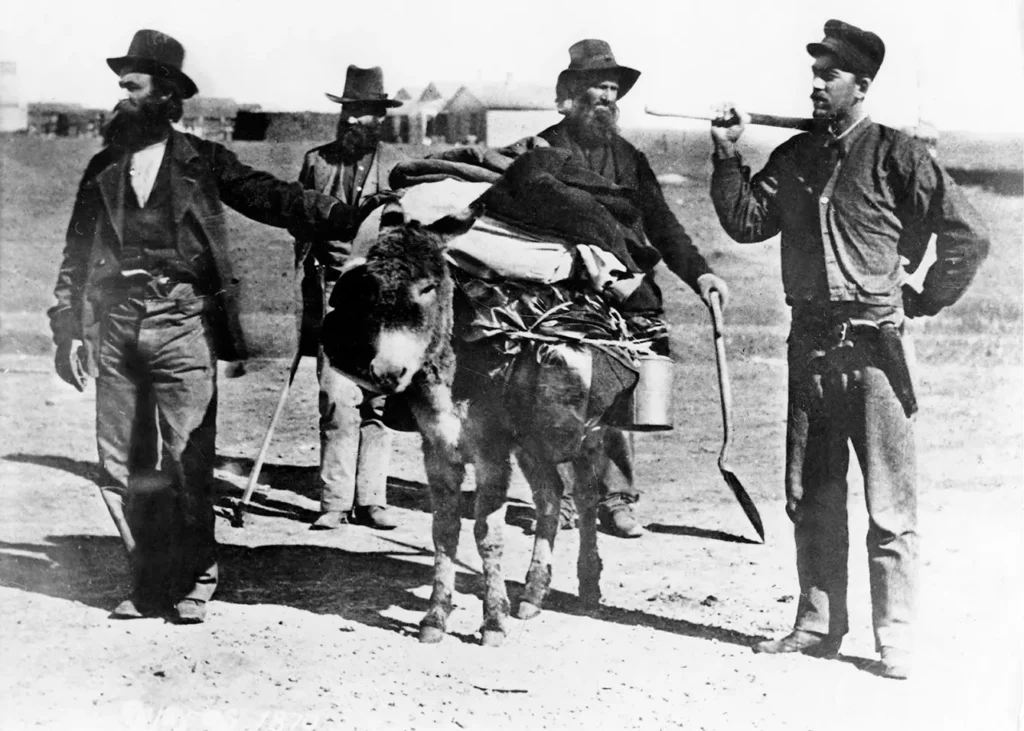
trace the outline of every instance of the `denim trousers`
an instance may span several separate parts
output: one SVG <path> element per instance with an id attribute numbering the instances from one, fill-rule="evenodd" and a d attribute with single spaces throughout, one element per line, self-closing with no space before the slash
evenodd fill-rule
<path id="1" fill-rule="evenodd" d="M 150 292 L 113 297 L 105 304 L 98 360 L 96 426 L 99 460 L 106 477 L 100 488 L 125 542 L 132 563 L 136 592 L 176 601 L 186 597 L 208 601 L 216 589 L 218 573 L 211 492 L 216 444 L 216 359 L 211 333 L 206 321 L 208 297 L 198 296 L 190 284 L 175 284 L 167 293 Z M 157 468 L 158 458 L 165 481 L 140 479 Z M 119 523 L 127 524 L 127 535 Z"/>
<path id="2" fill-rule="evenodd" d="M 328 364 L 321 348 L 318 357 L 319 402 L 321 511 L 349 511 L 356 507 L 387 506 L 386 487 L 392 446 L 392 432 L 384 425 L 383 414 L 387 397 L 365 391 Z"/>
<path id="3" fill-rule="evenodd" d="M 838 347 L 829 340 L 829 323 L 795 315 L 788 346 L 789 390 L 786 466 L 787 511 L 794 524 L 800 592 L 795 628 L 840 637 L 849 631 L 847 601 L 849 534 L 847 503 L 847 476 L 851 443 L 862 470 L 869 526 L 866 538 L 875 646 L 911 650 L 919 568 L 918 559 L 916 461 L 912 419 L 906 416 L 885 372 L 878 367 L 877 339 L 868 335 Z"/>

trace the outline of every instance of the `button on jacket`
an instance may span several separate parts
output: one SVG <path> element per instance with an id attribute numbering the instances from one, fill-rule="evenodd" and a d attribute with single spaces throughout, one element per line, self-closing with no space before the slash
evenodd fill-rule
<path id="1" fill-rule="evenodd" d="M 794 136 L 774 151 L 763 170 L 752 177 L 739 156 L 714 160 L 711 196 L 722 227 L 739 243 L 759 242 L 781 233 L 782 278 L 788 303 L 795 305 L 811 302 L 853 302 L 903 307 L 901 255 L 915 268 L 925 254 L 931 233 L 937 234 L 937 260 L 927 275 L 921 295 L 906 302 L 909 315 L 931 315 L 960 299 L 990 246 L 979 216 L 950 178 L 923 147 L 904 134 L 866 119 L 839 141 L 819 132 Z"/>

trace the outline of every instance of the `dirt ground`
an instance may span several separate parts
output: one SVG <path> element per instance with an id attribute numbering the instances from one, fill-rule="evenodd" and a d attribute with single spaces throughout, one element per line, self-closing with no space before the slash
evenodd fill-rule
<path id="1" fill-rule="evenodd" d="M 207 624 L 183 627 L 158 619 L 117 622 L 107 616 L 129 587 L 118 540 L 94 485 L 93 395 L 77 395 L 53 376 L 48 356 L 0 356 L 2 446 L 0 521 L 0 728 L 207 729 L 794 729 L 1012 729 L 1020 720 L 1024 553 L 1021 528 L 1022 399 L 1019 366 L 964 365 L 930 366 L 923 369 L 918 437 L 921 460 L 922 597 L 915 675 L 907 682 L 883 680 L 868 672 L 873 653 L 863 542 L 866 525 L 859 476 L 851 476 L 851 630 L 839 661 L 753 655 L 751 643 L 786 631 L 793 618 L 796 591 L 792 539 L 781 496 L 784 362 L 754 357 L 733 364 L 738 440 L 731 463 L 760 506 L 769 539 L 760 545 L 716 469 L 720 432 L 712 360 L 676 366 L 675 431 L 635 436 L 644 497 L 637 507 L 648 534 L 633 542 L 602 535 L 604 605 L 583 613 L 575 600 L 576 532 L 561 532 L 556 549 L 554 592 L 544 614 L 528 623 L 513 619 L 507 645 L 497 650 L 478 646 L 480 575 L 470 521 L 464 521 L 452 634 L 439 645 L 420 646 L 415 633 L 430 590 L 429 507 L 416 435 L 399 434 L 388 492 L 402 525 L 388 534 L 356 526 L 333 532 L 310 532 L 317 454 L 314 364 L 305 359 L 264 471 L 263 486 L 243 529 L 218 519 L 223 578 Z M 277 360 L 254 364 L 242 378 L 221 379 L 219 510 L 227 511 L 241 493 L 287 367 Z M 522 590 L 531 539 L 523 530 L 529 511 L 524 483 L 517 480 L 507 519 L 507 577 L 513 598 Z"/>

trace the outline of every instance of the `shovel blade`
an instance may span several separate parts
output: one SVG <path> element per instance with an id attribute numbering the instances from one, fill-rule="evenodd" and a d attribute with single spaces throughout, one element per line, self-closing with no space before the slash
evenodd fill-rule
<path id="1" fill-rule="evenodd" d="M 763 544 L 765 538 L 765 534 L 763 524 L 758 509 L 738 478 L 734 473 L 725 466 L 720 464 L 720 470 L 723 477 L 737 499 L 743 511 L 759 536 Z"/>

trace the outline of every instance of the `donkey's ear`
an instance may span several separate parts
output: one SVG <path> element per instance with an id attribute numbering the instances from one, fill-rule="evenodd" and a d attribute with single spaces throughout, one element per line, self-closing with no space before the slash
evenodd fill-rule
<path id="1" fill-rule="evenodd" d="M 447 241 L 464 234 L 471 229 L 477 218 L 477 214 L 471 206 L 457 213 L 447 215 L 429 224 L 425 229 Z"/>

